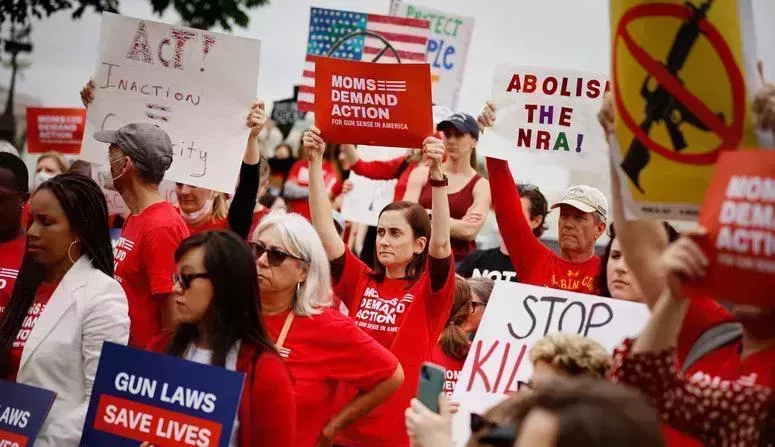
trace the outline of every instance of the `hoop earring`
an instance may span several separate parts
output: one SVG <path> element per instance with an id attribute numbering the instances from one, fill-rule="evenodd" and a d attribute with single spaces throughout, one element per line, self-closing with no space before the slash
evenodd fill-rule
<path id="1" fill-rule="evenodd" d="M 68 248 L 67 254 L 69 259 L 72 264 L 76 264 L 76 260 L 74 260 L 70 252 L 70 251 L 74 244 L 79 243 L 79 241 L 77 240 L 73 240 L 75 241 L 72 241 Z"/>

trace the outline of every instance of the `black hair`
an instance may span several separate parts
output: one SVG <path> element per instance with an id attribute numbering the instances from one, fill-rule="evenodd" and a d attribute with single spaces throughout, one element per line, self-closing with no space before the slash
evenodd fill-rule
<path id="1" fill-rule="evenodd" d="M 614 224 L 613 222 L 608 226 L 608 230 L 610 238 L 607 244 L 601 259 L 600 270 L 598 274 L 598 284 L 600 284 L 601 292 L 600 296 L 607 297 L 611 297 L 611 294 L 607 284 L 607 264 L 610 257 L 612 245 L 616 235 Z M 667 234 L 669 243 L 671 243 L 678 239 L 680 235 L 676 229 L 666 222 L 663 222 L 663 226 Z"/>
<path id="2" fill-rule="evenodd" d="M 231 231 L 219 230 L 199 233 L 182 241 L 175 253 L 176 262 L 191 250 L 200 247 L 205 251 L 204 260 L 204 268 L 213 287 L 213 296 L 207 318 L 211 320 L 210 335 L 212 354 L 211 365 L 224 367 L 227 354 L 238 340 L 257 345 L 255 357 L 266 351 L 276 353 L 274 345 L 269 337 L 261 317 L 259 290 L 254 257 L 247 243 Z M 167 353 L 181 358 L 191 343 L 195 342 L 200 326 L 192 323 L 186 323 L 178 326 L 166 350 Z"/>
<path id="3" fill-rule="evenodd" d="M 72 231 L 76 236 L 82 252 L 89 258 L 93 267 L 113 278 L 114 272 L 114 263 L 108 227 L 108 210 L 104 195 L 99 186 L 90 178 L 76 173 L 66 173 L 54 177 L 39 186 L 36 193 L 46 190 L 52 193 L 64 211 Z M 0 376 L 7 374 L 9 367 L 9 353 L 13 341 L 16 337 L 30 306 L 33 304 L 38 287 L 44 281 L 46 268 L 26 253 L 25 255 L 8 305 L 0 318 Z"/>
<path id="4" fill-rule="evenodd" d="M 547 199 L 539 189 L 533 185 L 519 184 L 517 188 L 520 198 L 527 198 L 530 202 L 530 218 L 541 217 L 541 224 L 533 230 L 534 235 L 539 239 L 548 228 L 546 225 L 546 217 L 549 211 Z"/>
<path id="5" fill-rule="evenodd" d="M 13 154 L 5 152 L 0 152 L 0 169 L 6 169 L 12 173 L 12 182 L 11 187 L 18 192 L 25 193 L 29 193 L 29 175 L 27 167 L 23 160 L 17 156 Z"/>

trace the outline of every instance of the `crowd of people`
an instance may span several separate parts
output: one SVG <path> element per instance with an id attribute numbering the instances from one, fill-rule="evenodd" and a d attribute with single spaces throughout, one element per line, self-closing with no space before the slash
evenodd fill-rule
<path id="1" fill-rule="evenodd" d="M 246 110 L 247 141 L 236 190 L 230 195 L 178 182 L 176 206 L 168 202 L 158 189 L 173 160 L 171 138 L 160 127 L 139 122 L 93 135 L 103 144 L 111 181 L 99 186 L 92 178 L 90 165 L 79 160 L 71 165 L 57 152 L 40 155 L 33 177 L 16 153 L 0 152 L 0 378 L 56 391 L 56 400 L 35 445 L 65 447 L 79 444 L 103 342 L 108 341 L 245 373 L 246 378 L 229 446 L 452 446 L 451 420 L 460 405 L 450 399 L 497 279 L 644 303 L 652 313 L 643 333 L 609 353 L 595 341 L 575 334 L 551 333 L 530 349 L 533 377 L 499 405 L 471 419 L 470 446 L 671 445 L 775 445 L 775 307 L 722 306 L 714 296 L 685 296 L 681 285 L 705 276 L 708 262 L 695 240 L 704 233 L 680 234 L 666 222 L 624 219 L 621 191 L 614 186 L 610 202 L 596 187 L 575 184 L 551 207 L 538 186 L 515 181 L 505 160 L 486 158 L 487 179 L 479 173 L 476 149 L 480 136 L 495 123 L 495 104 L 487 102 L 478 117 L 459 112 L 436 124 L 436 133 L 401 157 L 385 161 L 361 161 L 356 145 L 328 145 L 316 127 L 309 128 L 295 147 L 282 143 L 269 158 L 262 156 L 258 137 L 268 122 L 264 102 L 256 101 Z M 338 212 L 343 196 L 353 189 L 348 172 L 375 179 L 398 179 L 393 202 L 382 208 L 375 228 L 344 221 Z M 424 361 L 441 365 L 447 372 L 437 414 L 417 400 L 418 376 Z M 761 127 L 775 132 L 775 86 L 765 83 L 752 105 Z M 498 248 L 477 249 L 475 240 L 492 208 L 503 240 Z M 541 242 L 549 212 L 557 212 L 558 254 Z M 112 217 L 102 192 L 105 187 L 119 192 L 130 213 Z M 610 91 L 601 105 L 600 124 L 612 133 L 614 116 Z M 91 81 L 80 93 L 87 108 L 94 95 Z M 610 237 L 601 257 L 596 254 L 596 243 L 606 234 Z M 110 228 L 121 227 L 120 237 L 111 244 Z M 611 168 L 612 185 L 618 185 L 618 170 Z"/>

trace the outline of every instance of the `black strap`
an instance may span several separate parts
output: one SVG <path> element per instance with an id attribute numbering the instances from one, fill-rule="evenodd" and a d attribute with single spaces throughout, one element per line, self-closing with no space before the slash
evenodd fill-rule
<path id="1" fill-rule="evenodd" d="M 685 374 L 694 363 L 707 354 L 723 346 L 733 342 L 741 338 L 743 331 L 742 324 L 734 322 L 727 322 L 711 327 L 702 334 L 693 345 L 682 366 L 681 373 Z"/>

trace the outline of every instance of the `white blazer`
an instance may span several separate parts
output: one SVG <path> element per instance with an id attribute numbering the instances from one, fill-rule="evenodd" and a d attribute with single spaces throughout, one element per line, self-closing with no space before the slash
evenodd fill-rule
<path id="1" fill-rule="evenodd" d="M 62 447 L 77 446 L 80 440 L 103 342 L 108 341 L 126 345 L 128 341 L 130 324 L 126 295 L 118 282 L 92 266 L 85 254 L 73 265 L 60 282 L 33 328 L 23 350 L 17 382 L 50 390 L 57 393 L 56 400 L 33 447 Z"/>

